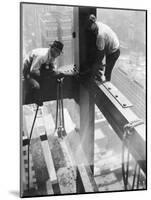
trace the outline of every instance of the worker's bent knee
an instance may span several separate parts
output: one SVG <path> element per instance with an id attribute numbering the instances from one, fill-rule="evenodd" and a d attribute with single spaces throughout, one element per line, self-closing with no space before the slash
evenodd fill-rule
<path id="1" fill-rule="evenodd" d="M 32 79 L 30 79 L 29 82 L 31 89 L 40 90 L 40 85 L 36 80 Z"/>

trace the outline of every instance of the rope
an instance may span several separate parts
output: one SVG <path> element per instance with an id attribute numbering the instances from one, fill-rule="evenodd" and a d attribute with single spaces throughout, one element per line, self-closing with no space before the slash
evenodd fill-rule
<path id="1" fill-rule="evenodd" d="M 64 116 L 63 103 L 63 86 L 62 88 L 63 79 L 60 81 L 62 81 L 60 87 L 60 92 L 61 98 L 61 102 L 62 116 L 62 126 L 64 129 Z"/>
<path id="2" fill-rule="evenodd" d="M 63 87 L 62 89 L 63 79 L 65 78 L 60 78 L 58 79 L 57 80 L 57 101 L 56 112 L 56 116 L 55 131 L 57 130 L 58 136 L 59 137 L 64 138 L 62 137 L 66 135 L 66 132 L 64 126 L 64 117 L 63 102 Z"/>
<path id="3" fill-rule="evenodd" d="M 29 192 L 30 184 L 30 160 L 29 155 L 30 157 L 30 151 L 29 153 L 30 149 L 30 143 L 33 131 L 33 130 L 35 123 L 38 111 L 39 107 L 39 105 L 37 105 L 37 107 L 34 118 L 31 129 L 29 138 L 28 149 L 28 190 Z"/>
<path id="4" fill-rule="evenodd" d="M 59 93 L 59 82 L 57 82 L 57 96 L 56 109 L 56 116 L 55 129 L 56 131 L 58 124 L 58 110 L 59 104 L 58 106 Z M 57 79 L 57 81 L 58 81 L 58 80 Z"/>
<path id="5" fill-rule="evenodd" d="M 134 172 L 132 184 L 131 189 L 130 187 L 128 179 L 129 177 L 129 164 L 130 160 L 129 143 L 129 139 L 134 133 L 134 131 L 133 131 L 135 127 L 143 124 L 143 121 L 141 120 L 135 120 L 125 125 L 124 128 L 123 140 L 122 147 L 122 173 L 124 186 L 125 190 L 132 189 L 130 190 L 134 190 L 136 179 L 137 177 L 137 189 L 139 188 L 140 176 L 140 168 L 138 164 L 136 163 L 134 170 Z M 127 145 L 127 156 L 125 161 L 125 151 Z"/>

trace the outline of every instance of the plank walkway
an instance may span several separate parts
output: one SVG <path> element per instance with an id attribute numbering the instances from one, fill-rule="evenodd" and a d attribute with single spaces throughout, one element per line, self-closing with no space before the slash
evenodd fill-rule
<path id="1" fill-rule="evenodd" d="M 36 107 L 33 105 L 24 106 L 23 111 L 23 132 L 22 165 L 22 192 L 23 196 L 33 196 L 54 195 L 63 194 L 86 193 L 100 192 L 107 191 L 124 190 L 123 185 L 122 176 L 117 181 L 117 178 L 113 171 L 117 171 L 118 177 L 120 173 L 121 158 L 121 154 L 114 154 L 110 151 L 107 151 L 104 155 L 101 148 L 105 148 L 106 145 L 112 141 L 107 141 L 107 136 L 111 140 L 113 136 L 113 134 L 110 129 L 108 133 L 105 127 L 107 126 L 106 121 L 103 119 L 96 121 L 95 125 L 95 166 L 96 170 L 94 170 L 95 175 L 93 175 L 90 166 L 93 164 L 87 162 L 85 154 L 80 144 L 81 142 L 80 135 L 76 129 L 77 123 L 72 121 L 72 118 L 77 118 L 76 113 L 70 111 L 69 107 L 74 110 L 72 106 L 68 102 L 65 110 L 65 127 L 67 132 L 67 136 L 63 140 L 54 135 L 55 121 L 55 103 L 49 102 L 45 102 L 43 107 L 39 108 L 38 114 L 32 136 L 30 147 L 30 190 L 28 191 L 28 178 L 27 170 L 28 166 L 27 159 L 27 149 L 28 139 L 33 120 Z"/>
<path id="2" fill-rule="evenodd" d="M 75 131 L 75 125 L 72 120 L 69 114 L 67 109 L 65 109 L 65 116 L 71 124 L 66 124 L 67 132 L 67 136 L 64 140 L 57 138 L 59 137 L 54 136 L 54 116 L 47 110 L 48 106 L 44 105 L 45 106 L 39 108 L 37 117 L 32 137 L 30 144 L 30 187 L 28 192 L 28 180 L 27 178 L 28 174 L 26 168 L 28 168 L 27 154 L 28 146 L 28 141 L 25 146 L 26 150 L 26 156 L 24 153 L 24 146 L 22 156 L 23 160 L 22 165 L 22 184 L 23 196 L 32 196 L 32 191 L 34 188 L 33 196 L 44 195 L 48 195 L 76 193 L 94 192 L 98 191 L 94 178 L 89 165 L 86 161 L 84 153 L 79 145 L 79 135 Z M 28 140 L 33 119 L 34 119 L 35 105 L 26 105 L 23 109 L 23 121 L 24 123 L 23 128 L 24 134 L 23 141 Z M 76 147 L 78 147 L 78 151 L 74 151 Z"/>

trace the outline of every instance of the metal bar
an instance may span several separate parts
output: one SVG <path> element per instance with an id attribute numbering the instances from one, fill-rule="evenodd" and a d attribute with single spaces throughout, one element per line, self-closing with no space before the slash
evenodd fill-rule
<path id="1" fill-rule="evenodd" d="M 57 129 L 58 121 L 58 106 L 59 92 L 59 85 L 57 81 L 57 93 L 56 106 L 56 116 L 55 127 L 55 131 Z"/>
<path id="2" fill-rule="evenodd" d="M 132 190 L 134 190 L 135 184 L 136 179 L 137 171 L 138 164 L 136 162 L 135 166 L 134 173 L 132 186 Z"/>
<path id="3" fill-rule="evenodd" d="M 30 133 L 28 147 L 28 192 L 30 188 L 30 143 L 33 131 L 33 130 L 35 123 L 38 112 L 39 106 L 38 104 L 37 106 L 34 118 Z"/>
<path id="4" fill-rule="evenodd" d="M 85 155 L 89 165 L 92 167 L 92 171 L 93 171 L 94 161 L 94 103 L 93 92 L 90 84 L 88 91 L 82 84 L 80 87 L 80 132 L 81 144 L 83 149 L 85 153 Z"/>
<path id="5" fill-rule="evenodd" d="M 130 107 L 132 107 L 133 106 L 131 102 L 127 99 L 125 97 L 115 86 L 112 86 L 114 85 L 109 82 L 106 82 L 104 85 L 107 89 L 118 102 L 123 108 Z"/>
<path id="6" fill-rule="evenodd" d="M 38 112 L 39 106 L 38 104 L 37 106 L 34 118 L 33 122 L 30 133 L 29 140 L 29 145 L 30 143 L 31 138 L 32 136 L 33 130 L 35 123 Z"/>
<path id="7" fill-rule="evenodd" d="M 61 100 L 61 104 L 62 118 L 62 127 L 65 128 L 64 125 L 64 112 L 63 108 L 64 110 L 63 103 L 63 82 L 62 80 L 60 87 L 60 92 Z"/>
<path id="8" fill-rule="evenodd" d="M 79 72 L 84 72 L 92 68 L 92 62 L 94 54 L 95 38 L 94 36 L 87 31 L 87 24 L 89 15 L 92 14 L 96 15 L 96 8 L 94 7 L 79 7 L 77 12 L 75 12 L 74 26 L 79 26 L 75 30 L 78 32 L 77 37 L 78 46 L 76 46 L 76 50 L 80 50 L 76 52 L 75 53 L 75 64 L 79 64 L 80 67 Z M 85 153 L 86 158 L 88 162 L 88 165 L 91 166 L 92 171 L 93 171 L 94 161 L 94 107 L 93 90 L 91 90 L 91 85 L 89 85 L 88 89 L 84 87 L 81 83 L 80 86 L 80 133 L 81 145 Z"/>
<path id="9" fill-rule="evenodd" d="M 140 177 L 140 167 L 138 168 L 137 177 L 137 189 L 139 189 L 139 185 Z"/>

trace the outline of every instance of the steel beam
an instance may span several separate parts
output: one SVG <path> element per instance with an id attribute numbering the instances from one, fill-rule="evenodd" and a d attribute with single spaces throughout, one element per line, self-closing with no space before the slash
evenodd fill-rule
<path id="1" fill-rule="evenodd" d="M 89 85 L 89 90 L 87 90 L 83 84 L 80 84 L 80 89 L 79 87 L 80 95 L 79 99 L 80 107 L 80 132 L 81 144 L 88 162 L 88 165 L 91 166 L 92 171 L 93 171 L 94 159 L 94 101 L 91 88 L 91 85 Z M 75 17 L 76 18 L 75 23 L 77 23 L 78 27 L 77 33 L 77 37 L 79 41 L 78 46 L 79 54 L 75 54 L 75 60 L 77 65 L 79 63 L 80 72 L 84 71 L 91 68 L 92 62 L 90 62 L 92 59 L 92 52 L 93 46 L 96 42 L 91 42 L 93 38 L 88 35 L 87 31 L 88 19 L 90 14 L 96 14 L 96 8 L 90 7 L 79 7 Z"/>
<path id="2" fill-rule="evenodd" d="M 93 84 L 93 89 L 95 93 L 95 102 L 98 107 L 105 117 L 116 133 L 120 138 L 122 141 L 123 137 L 124 129 L 123 129 L 125 125 L 136 120 L 138 120 L 138 118 L 132 111 L 129 107 L 123 107 L 110 92 L 107 88 L 107 83 L 99 85 L 97 85 L 94 81 Z M 134 128 L 132 136 L 130 136 L 129 143 L 129 149 L 131 153 L 136 160 L 137 161 L 144 172 L 146 175 L 146 133 L 145 126 L 144 124 L 134 127 Z"/>

